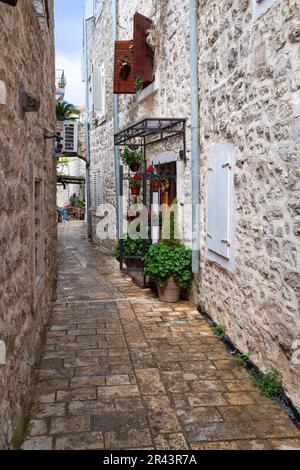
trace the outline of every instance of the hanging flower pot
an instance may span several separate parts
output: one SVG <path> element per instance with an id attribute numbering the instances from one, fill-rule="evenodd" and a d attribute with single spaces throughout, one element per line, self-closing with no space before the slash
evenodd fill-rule
<path id="1" fill-rule="evenodd" d="M 134 176 L 129 178 L 129 184 L 131 191 L 132 195 L 137 196 L 139 196 L 140 192 L 141 184 L 141 176 L 137 175 Z"/>
<path id="2" fill-rule="evenodd" d="M 123 56 L 123 57 L 119 59 L 119 67 L 120 75 L 123 80 L 126 80 L 129 75 L 130 71 L 131 71 L 131 67 L 129 58 L 127 56 Z"/>
<path id="3" fill-rule="evenodd" d="M 140 194 L 140 186 L 131 186 L 131 191 L 132 195 L 137 196 L 141 195 Z"/>
<path id="4" fill-rule="evenodd" d="M 128 166 L 132 172 L 138 172 L 140 169 L 141 164 L 143 157 L 141 152 L 136 150 L 132 150 L 127 147 L 121 151 L 120 157 L 122 161 L 122 162 Z"/>
<path id="5" fill-rule="evenodd" d="M 121 67 L 120 75 L 122 79 L 122 80 L 126 80 L 127 79 L 129 75 L 131 70 L 131 66 L 128 64 L 126 64 Z"/>

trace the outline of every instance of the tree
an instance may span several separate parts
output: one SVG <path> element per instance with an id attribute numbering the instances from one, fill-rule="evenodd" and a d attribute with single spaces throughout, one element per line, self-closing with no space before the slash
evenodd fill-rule
<path id="1" fill-rule="evenodd" d="M 59 121 L 74 121 L 78 120 L 80 112 L 76 109 L 74 105 L 65 101 L 61 101 L 56 104 L 56 119 Z"/>

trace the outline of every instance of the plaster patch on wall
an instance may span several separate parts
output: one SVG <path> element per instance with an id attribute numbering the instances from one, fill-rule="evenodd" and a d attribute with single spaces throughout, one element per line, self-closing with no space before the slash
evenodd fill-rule
<path id="1" fill-rule="evenodd" d="M 261 1 L 256 0 L 252 0 L 253 18 L 254 22 L 255 21 L 260 17 L 265 14 L 270 7 L 278 1 L 276 0 L 259 0 Z"/>
<path id="2" fill-rule="evenodd" d="M 4 81 L 0 80 L 0 104 L 6 104 L 6 86 Z"/>

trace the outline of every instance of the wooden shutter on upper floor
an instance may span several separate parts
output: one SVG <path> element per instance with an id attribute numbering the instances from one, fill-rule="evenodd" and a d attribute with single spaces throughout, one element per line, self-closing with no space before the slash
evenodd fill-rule
<path id="1" fill-rule="evenodd" d="M 152 28 L 153 24 L 152 20 L 144 16 L 139 13 L 135 13 L 134 18 L 134 60 L 135 64 L 134 69 L 134 76 L 143 78 L 145 84 L 154 81 L 153 57 L 153 53 L 152 49 L 148 46 L 147 41 L 147 31 Z"/>
<path id="2" fill-rule="evenodd" d="M 135 84 L 134 63 L 134 58 L 133 49 L 129 46 L 131 46 L 131 41 L 127 40 L 117 41 L 115 43 L 114 75 L 114 94 L 136 94 Z M 125 80 L 121 77 L 120 70 L 119 60 L 123 58 L 124 56 L 128 57 L 130 63 L 131 69 L 128 76 Z"/>

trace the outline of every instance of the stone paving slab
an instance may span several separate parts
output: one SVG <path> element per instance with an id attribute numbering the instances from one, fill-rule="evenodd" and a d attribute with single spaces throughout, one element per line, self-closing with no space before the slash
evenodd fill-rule
<path id="1" fill-rule="evenodd" d="M 119 273 L 117 264 L 111 256 L 85 239 L 83 223 L 71 222 L 60 226 L 60 238 L 58 298 L 54 305 L 41 362 L 36 371 L 36 383 L 28 429 L 22 448 L 44 450 L 148 449 L 171 450 L 233 450 L 300 449 L 300 432 L 294 425 L 278 402 L 262 397 L 251 381 L 247 372 L 238 366 L 227 350 L 191 303 L 164 304 L 159 302 L 149 290 L 141 290 L 126 276 Z"/>

